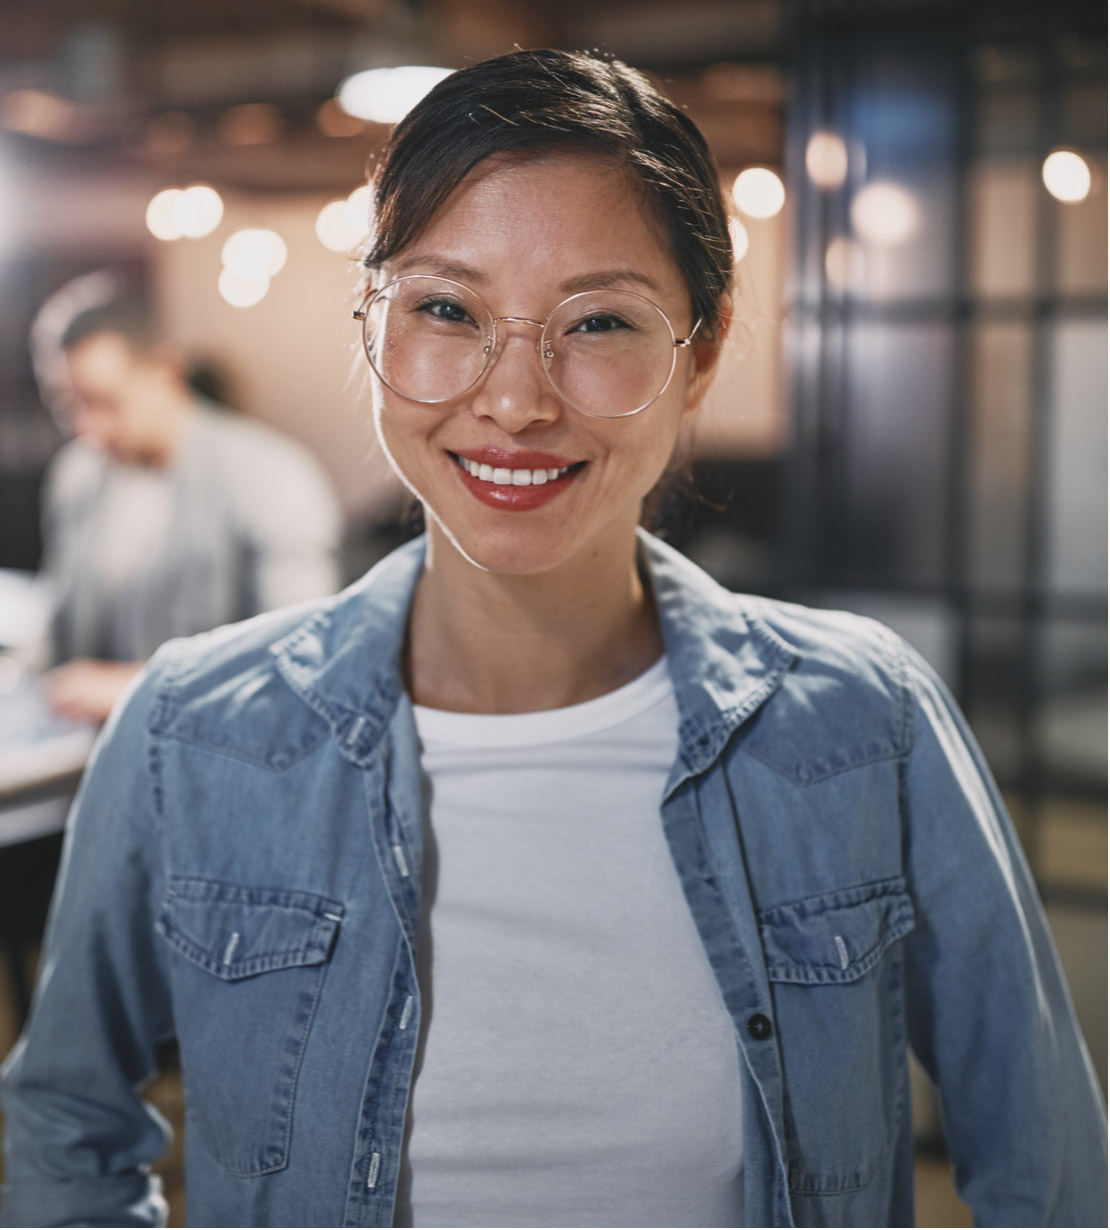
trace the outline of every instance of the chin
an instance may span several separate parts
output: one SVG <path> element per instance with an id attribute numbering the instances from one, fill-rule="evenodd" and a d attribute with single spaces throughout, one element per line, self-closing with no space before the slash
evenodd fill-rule
<path id="1" fill-rule="evenodd" d="M 513 520 L 507 525 L 482 529 L 471 527 L 454 529 L 425 502 L 424 507 L 426 522 L 434 536 L 444 539 L 462 558 L 481 571 L 504 576 L 531 576 L 554 570 L 570 557 L 567 536 L 559 526 L 528 525 L 520 514 L 507 514 Z"/>

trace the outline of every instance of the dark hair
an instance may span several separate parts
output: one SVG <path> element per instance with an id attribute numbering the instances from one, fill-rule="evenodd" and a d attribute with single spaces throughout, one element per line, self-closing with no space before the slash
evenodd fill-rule
<path id="1" fill-rule="evenodd" d="M 721 296 L 729 290 L 732 273 L 732 248 L 717 170 L 704 138 L 695 125 L 638 71 L 613 58 L 554 50 L 529 50 L 489 59 L 446 77 L 398 124 L 383 152 L 374 179 L 374 225 L 363 265 L 372 270 L 402 251 L 418 237 L 469 172 L 485 159 L 498 154 L 534 155 L 569 150 L 594 153 L 622 163 L 638 175 L 674 259 L 688 284 L 694 317 L 702 317 L 704 336 L 714 337 L 721 320 Z"/>
<path id="2" fill-rule="evenodd" d="M 36 313 L 29 334 L 30 349 L 35 375 L 44 403 L 55 413 L 65 415 L 66 382 L 64 370 L 64 351 L 99 333 L 121 334 L 136 353 L 146 354 L 158 343 L 154 318 L 145 299 L 127 278 L 115 270 L 101 269 L 72 279 L 51 295 Z"/>
<path id="3" fill-rule="evenodd" d="M 150 310 L 140 297 L 127 291 L 121 291 L 108 300 L 85 307 L 75 312 L 59 331 L 58 344 L 62 350 L 68 350 L 90 337 L 103 333 L 120 334 L 137 353 L 145 353 L 156 345 L 158 338 Z"/>

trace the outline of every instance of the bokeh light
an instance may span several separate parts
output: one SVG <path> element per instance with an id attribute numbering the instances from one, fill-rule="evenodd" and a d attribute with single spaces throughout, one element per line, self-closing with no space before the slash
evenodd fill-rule
<path id="1" fill-rule="evenodd" d="M 211 233 L 218 226 L 223 214 L 223 201 L 214 188 L 204 184 L 194 184 L 182 190 L 180 196 L 175 199 L 173 210 L 174 220 L 182 236 L 189 238 L 201 238 Z"/>
<path id="2" fill-rule="evenodd" d="M 732 244 L 734 263 L 739 263 L 747 253 L 750 241 L 747 229 L 738 218 L 730 217 L 728 223 L 728 227 Z"/>
<path id="3" fill-rule="evenodd" d="M 848 154 L 843 140 L 837 135 L 830 132 L 820 131 L 814 133 L 807 144 L 805 156 L 805 163 L 808 175 L 815 186 L 822 189 L 831 190 L 840 187 L 846 179 L 848 167 Z"/>
<path id="4" fill-rule="evenodd" d="M 854 228 L 862 238 L 878 245 L 895 245 L 905 241 L 916 231 L 920 221 L 918 205 L 912 195 L 900 185 L 887 181 L 875 181 L 859 191 L 851 203 L 851 217 Z"/>
<path id="5" fill-rule="evenodd" d="M 739 173 L 733 184 L 732 195 L 737 207 L 744 213 L 756 219 L 767 219 L 779 213 L 785 203 L 785 189 L 782 181 L 776 173 L 765 167 L 750 167 Z"/>
<path id="6" fill-rule="evenodd" d="M 182 237 L 182 232 L 176 218 L 177 203 L 183 194 L 179 188 L 169 188 L 156 193 L 148 205 L 145 217 L 147 228 L 154 237 L 163 241 L 173 241 Z"/>
<path id="7" fill-rule="evenodd" d="M 270 285 L 270 277 L 241 277 L 225 267 L 220 272 L 218 283 L 218 291 L 227 303 L 238 308 L 248 308 L 261 302 L 268 292 Z"/>
<path id="8" fill-rule="evenodd" d="M 335 200 L 324 206 L 318 214 L 315 225 L 316 235 L 325 248 L 337 252 L 350 252 L 363 238 L 363 230 L 356 227 L 351 218 L 348 200 Z"/>
<path id="9" fill-rule="evenodd" d="M 62 98 L 42 90 L 29 88 L 21 88 L 7 91 L 0 100 L 0 121 L 8 130 L 48 140 L 67 140 L 81 135 L 80 110 Z"/>
<path id="10" fill-rule="evenodd" d="M 833 239 L 828 246 L 825 256 L 825 271 L 828 282 L 838 289 L 845 290 L 862 283 L 864 271 L 864 252 L 860 244 L 843 236 Z"/>
<path id="11" fill-rule="evenodd" d="M 287 245 L 277 232 L 263 228 L 247 228 L 235 232 L 225 241 L 221 253 L 221 258 L 224 268 L 237 277 L 249 280 L 273 277 L 285 266 L 288 253 Z"/>
<path id="12" fill-rule="evenodd" d="M 340 84 L 336 97 L 345 112 L 359 119 L 388 124 L 397 123 L 441 80 L 455 71 L 447 68 L 423 66 L 402 66 L 362 71 L 347 78 Z"/>
<path id="13" fill-rule="evenodd" d="M 1080 155 L 1070 150 L 1058 149 L 1047 155 L 1042 167 L 1042 176 L 1044 184 L 1053 197 L 1062 202 L 1074 203 L 1084 200 L 1089 194 L 1091 186 L 1091 174 L 1089 166 Z"/>
<path id="14" fill-rule="evenodd" d="M 371 193 L 368 185 L 362 185 L 350 193 L 347 199 L 347 205 L 349 218 L 360 239 L 365 235 L 368 229 L 371 199 Z"/>

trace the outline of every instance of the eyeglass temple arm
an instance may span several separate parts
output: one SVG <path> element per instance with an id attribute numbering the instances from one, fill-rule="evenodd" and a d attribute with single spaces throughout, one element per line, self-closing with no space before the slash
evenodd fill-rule
<path id="1" fill-rule="evenodd" d="M 692 344 L 695 335 L 704 318 L 699 317 L 686 337 L 682 338 L 673 338 L 675 347 L 687 347 Z"/>

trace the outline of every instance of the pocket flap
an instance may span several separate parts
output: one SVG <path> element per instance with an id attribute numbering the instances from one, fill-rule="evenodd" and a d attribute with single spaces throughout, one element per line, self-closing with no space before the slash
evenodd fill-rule
<path id="1" fill-rule="evenodd" d="M 157 929 L 182 956 L 223 980 L 235 980 L 270 971 L 323 963 L 329 955 L 344 910 L 341 904 L 324 897 L 303 891 L 248 887 L 194 878 L 170 877 L 157 922 Z"/>
<path id="2" fill-rule="evenodd" d="M 862 976 L 877 963 L 890 944 L 907 934 L 914 926 L 914 911 L 903 877 L 845 889 L 762 911 L 758 917 L 770 981 L 800 984 L 833 984 L 849 982 Z"/>

